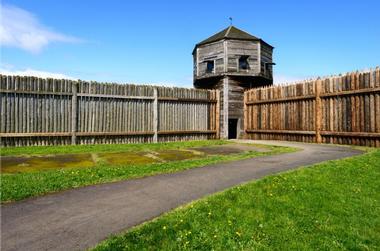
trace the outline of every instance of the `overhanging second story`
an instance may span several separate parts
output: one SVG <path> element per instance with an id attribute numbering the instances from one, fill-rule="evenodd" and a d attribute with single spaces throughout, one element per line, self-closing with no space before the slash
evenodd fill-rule
<path id="1" fill-rule="evenodd" d="M 194 83 L 198 80 L 203 80 L 206 78 L 210 78 L 228 75 L 233 76 L 261 77 L 271 80 L 273 79 L 273 63 L 272 56 L 274 47 L 270 45 L 261 39 L 247 33 L 233 26 L 229 26 L 229 27 L 220 32 L 197 44 L 196 45 L 193 51 L 194 73 Z"/>

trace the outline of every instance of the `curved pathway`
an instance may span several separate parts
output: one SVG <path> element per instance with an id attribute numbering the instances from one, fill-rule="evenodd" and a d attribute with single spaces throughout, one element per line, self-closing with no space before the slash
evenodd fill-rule
<path id="1" fill-rule="evenodd" d="M 138 179 L 85 187 L 25 200 L 1 206 L 1 250 L 83 250 L 94 246 L 111 234 L 120 232 L 126 229 L 151 219 L 180 205 L 227 188 L 271 174 L 323 161 L 342 158 L 360 154 L 360 151 L 345 147 L 311 144 L 270 141 L 250 141 L 248 142 L 298 147 L 304 150 L 296 152 L 272 156 L 260 157 L 232 162 L 212 165 L 169 174 L 164 174 Z"/>

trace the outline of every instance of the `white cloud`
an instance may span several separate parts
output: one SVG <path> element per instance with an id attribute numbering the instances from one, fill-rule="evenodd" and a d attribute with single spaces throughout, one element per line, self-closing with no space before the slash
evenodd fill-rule
<path id="1" fill-rule="evenodd" d="M 143 85 L 148 85 L 170 87 L 175 87 L 192 88 L 192 85 L 188 84 L 179 84 L 175 81 L 166 81 L 150 82 L 128 81 L 123 81 L 119 79 L 113 79 L 111 74 L 107 74 L 103 72 L 89 73 L 82 73 L 84 72 L 79 73 L 81 76 L 81 78 L 77 78 L 62 73 L 43 71 L 33 69 L 29 68 L 22 70 L 16 70 L 13 65 L 2 62 L 0 65 L 0 74 L 4 75 L 23 76 L 30 76 L 44 78 L 65 79 L 76 80 L 80 79 L 86 81 L 94 81 L 110 83 L 126 84 Z M 88 78 L 83 76 L 84 74 L 89 76 Z"/>
<path id="2" fill-rule="evenodd" d="M 281 75 L 282 74 L 276 75 L 275 73 L 274 78 L 274 84 L 277 85 L 283 84 L 290 83 L 300 82 L 304 80 L 312 78 L 309 76 L 299 76 Z"/>
<path id="3" fill-rule="evenodd" d="M 41 71 L 32 69 L 18 70 L 14 70 L 4 69 L 0 68 L 0 74 L 7 75 L 26 76 L 30 76 L 43 78 L 47 78 L 64 79 L 76 80 L 76 78 L 60 73 L 49 72 L 45 71 Z"/>
<path id="4" fill-rule="evenodd" d="M 163 81 L 165 82 L 158 82 L 151 85 L 154 85 L 156 86 L 171 87 L 188 88 L 192 88 L 192 85 L 180 83 L 168 81 Z"/>
<path id="5" fill-rule="evenodd" d="M 9 5 L 1 5 L 0 40 L 1 47 L 2 46 L 16 47 L 34 53 L 38 53 L 51 42 L 60 42 L 75 43 L 83 41 L 78 38 L 53 31 L 39 22 L 36 16 L 32 13 L 17 7 Z"/>

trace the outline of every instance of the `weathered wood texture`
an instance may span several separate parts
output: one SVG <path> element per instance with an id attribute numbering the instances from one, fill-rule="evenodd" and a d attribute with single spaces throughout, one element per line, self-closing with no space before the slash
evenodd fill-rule
<path id="1" fill-rule="evenodd" d="M 217 138 L 219 128 L 216 124 L 217 107 L 221 105 L 217 103 L 217 91 L 135 85 L 126 85 L 66 80 L 46 79 L 31 77 L 8 76 L 0 75 L 1 81 L 0 88 L 1 122 L 0 133 L 2 146 L 55 145 L 63 145 L 75 143 L 80 144 L 138 143 L 143 142 L 209 139 Z"/>
<path id="2" fill-rule="evenodd" d="M 266 139 L 287 140 L 307 142 L 316 142 L 340 144 L 349 144 L 380 147 L 380 70 L 378 66 L 375 70 L 352 73 L 289 85 L 253 89 L 245 92 L 245 123 L 246 137 L 252 139 Z"/>
<path id="3" fill-rule="evenodd" d="M 260 67 L 262 75 L 266 77 L 271 78 L 273 77 L 273 67 L 270 63 L 274 62 L 273 61 L 272 54 L 273 56 L 273 48 L 267 45 L 261 43 L 260 58 L 261 56 Z"/>
<path id="4" fill-rule="evenodd" d="M 209 78 L 225 75 L 246 76 L 259 76 L 272 80 L 272 60 L 273 48 L 259 41 L 252 41 L 240 40 L 227 39 L 215 42 L 198 46 L 193 55 L 194 65 L 194 80 Z M 248 64 L 246 69 L 239 68 L 239 59 L 242 57 L 247 57 L 247 62 Z M 210 61 L 214 63 L 214 70 L 210 72 L 207 69 L 207 62 L 211 62 Z M 204 81 L 202 85 L 206 84 Z"/>
<path id="5" fill-rule="evenodd" d="M 218 41 L 213 43 L 204 45 L 199 47 L 197 51 L 197 56 L 194 63 L 197 68 L 198 66 L 198 74 L 195 74 L 195 77 L 205 77 L 216 74 L 223 73 L 224 71 L 224 52 L 223 41 Z M 206 72 L 207 66 L 207 61 L 214 61 L 214 71 L 210 73 Z"/>
<path id="6" fill-rule="evenodd" d="M 244 73 L 250 75 L 255 75 L 260 74 L 260 68 L 258 62 L 259 62 L 258 57 L 258 46 L 259 42 L 255 41 L 247 41 L 231 40 L 227 41 L 227 45 L 228 51 L 227 56 L 228 60 L 227 69 L 228 72 L 237 72 Z M 239 58 L 244 55 L 248 56 L 248 60 L 249 68 L 245 70 L 239 69 Z"/>

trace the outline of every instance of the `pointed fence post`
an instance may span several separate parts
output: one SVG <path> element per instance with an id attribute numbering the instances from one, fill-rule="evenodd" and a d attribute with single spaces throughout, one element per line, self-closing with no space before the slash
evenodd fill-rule
<path id="1" fill-rule="evenodd" d="M 321 87 L 322 82 L 321 79 L 318 79 L 315 83 L 315 97 L 316 95 L 315 104 L 315 123 L 316 139 L 316 143 L 322 143 L 322 138 L 320 133 L 321 129 L 322 121 L 322 102 L 320 97 Z"/>
<path id="2" fill-rule="evenodd" d="M 154 133 L 153 138 L 153 142 L 156 143 L 158 142 L 158 92 L 157 88 L 154 88 L 153 91 L 153 95 L 154 99 L 153 104 L 153 131 Z"/>
<path id="3" fill-rule="evenodd" d="M 74 145 L 76 144 L 76 140 L 77 122 L 77 95 L 78 83 L 76 82 L 72 82 L 72 100 L 71 123 L 71 144 Z"/>
<path id="4" fill-rule="evenodd" d="M 218 90 L 215 90 L 216 96 L 216 111 L 215 118 L 216 134 L 216 138 L 219 139 L 220 139 L 220 90 L 216 89 Z"/>
<path id="5" fill-rule="evenodd" d="M 247 135 L 248 125 L 248 109 L 247 105 L 248 97 L 248 92 L 250 91 L 244 91 L 244 115 L 243 119 L 244 125 L 244 134 L 243 138 L 246 139 L 248 139 Z"/>

